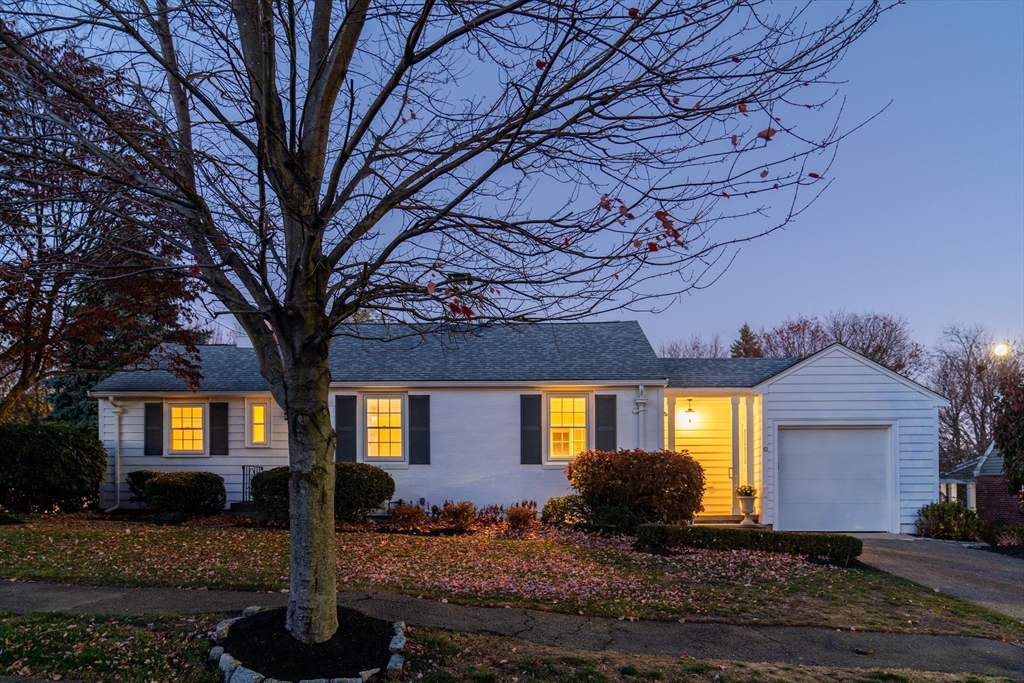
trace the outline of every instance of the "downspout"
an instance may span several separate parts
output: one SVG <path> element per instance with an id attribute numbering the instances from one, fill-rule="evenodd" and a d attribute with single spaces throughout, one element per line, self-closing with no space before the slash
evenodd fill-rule
<path id="1" fill-rule="evenodd" d="M 109 396 L 108 401 L 113 407 L 112 411 L 115 417 L 115 441 L 114 464 L 114 481 L 115 505 L 103 512 L 109 513 L 118 509 L 121 504 L 120 473 L 121 428 L 121 417 L 123 410 L 123 406 L 118 406 L 115 402 L 113 396 Z"/>
<path id="2" fill-rule="evenodd" d="M 640 450 L 646 450 L 645 445 L 645 416 L 647 400 L 645 396 L 643 385 L 639 385 L 637 398 L 635 399 L 636 407 L 632 412 L 637 416 L 638 432 L 639 434 L 637 443 Z"/>

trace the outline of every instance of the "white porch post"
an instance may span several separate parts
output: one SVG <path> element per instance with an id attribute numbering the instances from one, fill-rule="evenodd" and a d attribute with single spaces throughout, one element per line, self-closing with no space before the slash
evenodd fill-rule
<path id="1" fill-rule="evenodd" d="M 666 401 L 667 407 L 667 437 L 666 450 L 675 452 L 676 448 L 675 420 L 676 412 L 676 397 L 667 397 Z"/>
<path id="2" fill-rule="evenodd" d="M 968 509 L 975 511 L 977 510 L 976 501 L 976 483 L 972 482 L 966 483 L 967 493 L 967 501 L 966 501 Z"/>
<path id="3" fill-rule="evenodd" d="M 958 500 L 958 488 L 956 483 L 948 483 L 949 489 L 948 501 L 954 501 Z"/>
<path id="4" fill-rule="evenodd" d="M 739 510 L 738 502 L 734 490 L 738 484 L 740 473 L 740 447 L 739 412 L 740 396 L 731 396 L 731 413 L 732 435 L 731 443 L 732 449 L 731 489 L 730 493 L 732 501 L 732 515 L 739 515 Z"/>
<path id="5" fill-rule="evenodd" d="M 746 476 L 744 484 L 754 484 L 754 459 L 755 455 L 754 450 L 754 396 L 745 396 L 746 416 L 746 444 L 744 445 L 746 454 Z"/>

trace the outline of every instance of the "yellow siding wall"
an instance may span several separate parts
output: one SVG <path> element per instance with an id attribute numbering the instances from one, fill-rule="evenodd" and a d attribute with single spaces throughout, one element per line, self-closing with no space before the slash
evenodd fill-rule
<path id="1" fill-rule="evenodd" d="M 703 466 L 707 484 L 703 501 L 704 509 L 702 516 L 726 516 L 732 514 L 732 486 L 728 471 L 732 464 L 731 435 L 731 397 L 695 397 L 692 401 L 693 423 L 687 422 L 687 401 L 685 396 L 676 400 L 676 450 L 685 450 Z"/>

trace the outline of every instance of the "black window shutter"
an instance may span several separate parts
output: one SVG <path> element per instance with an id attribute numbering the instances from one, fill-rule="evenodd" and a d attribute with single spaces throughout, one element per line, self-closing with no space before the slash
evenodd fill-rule
<path id="1" fill-rule="evenodd" d="M 335 426 L 337 438 L 336 457 L 336 462 L 356 462 L 356 396 L 336 396 Z"/>
<path id="2" fill-rule="evenodd" d="M 224 402 L 218 402 L 216 403 L 210 403 L 210 440 L 209 438 L 210 455 L 229 455 L 228 430 L 228 403 Z"/>
<path id="3" fill-rule="evenodd" d="M 617 451 L 617 417 L 616 413 L 617 395 L 596 395 L 595 400 L 595 446 L 598 451 Z"/>
<path id="4" fill-rule="evenodd" d="M 145 403 L 144 432 L 144 455 L 163 455 L 163 403 Z"/>
<path id="5" fill-rule="evenodd" d="M 525 465 L 534 464 L 542 464 L 542 436 L 541 421 L 542 399 L 541 395 L 521 395 L 521 464 Z"/>
<path id="6" fill-rule="evenodd" d="M 430 395 L 409 395 L 408 401 L 409 427 L 408 431 L 409 445 L 409 465 L 430 465 Z"/>

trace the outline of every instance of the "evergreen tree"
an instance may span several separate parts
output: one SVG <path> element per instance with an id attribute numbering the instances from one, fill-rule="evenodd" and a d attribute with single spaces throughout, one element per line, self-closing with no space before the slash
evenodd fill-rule
<path id="1" fill-rule="evenodd" d="M 758 338 L 752 331 L 748 324 L 745 322 L 739 331 L 739 337 L 730 347 L 731 356 L 734 358 L 749 357 L 763 357 L 765 355 Z"/>

